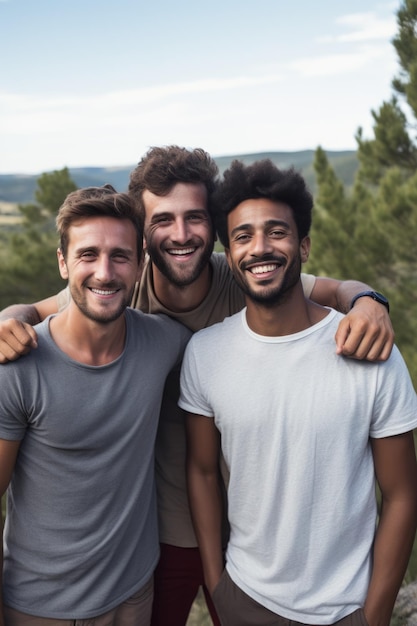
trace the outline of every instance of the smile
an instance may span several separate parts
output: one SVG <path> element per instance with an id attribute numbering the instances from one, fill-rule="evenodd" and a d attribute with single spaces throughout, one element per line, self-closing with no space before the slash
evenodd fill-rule
<path id="1" fill-rule="evenodd" d="M 176 256 L 183 256 L 194 253 L 195 252 L 197 248 L 195 247 L 191 247 L 187 248 L 173 249 L 167 250 L 168 254 Z"/>
<path id="2" fill-rule="evenodd" d="M 265 265 L 255 266 L 249 269 L 250 272 L 257 275 L 266 273 L 271 272 L 277 269 L 281 265 L 277 264 L 267 264 L 269 265 Z"/>
<path id="3" fill-rule="evenodd" d="M 90 290 L 94 293 L 98 295 L 106 296 L 115 294 L 119 290 L 104 290 L 100 289 L 90 288 Z"/>

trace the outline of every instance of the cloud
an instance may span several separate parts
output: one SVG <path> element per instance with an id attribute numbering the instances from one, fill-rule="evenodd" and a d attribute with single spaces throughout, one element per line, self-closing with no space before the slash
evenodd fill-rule
<path id="1" fill-rule="evenodd" d="M 306 77 L 339 75 L 354 72 L 369 65 L 379 59 L 384 59 L 387 63 L 386 70 L 390 72 L 391 56 L 387 57 L 387 45 L 375 46 L 362 46 L 348 53 L 333 54 L 304 58 L 299 59 L 291 63 L 291 68 Z"/>
<path id="2" fill-rule="evenodd" d="M 344 15 L 336 19 L 336 24 L 346 28 L 350 32 L 327 36 L 317 39 L 321 43 L 341 43 L 366 42 L 391 39 L 396 34 L 396 21 L 394 13 L 387 17 L 379 17 L 375 12 L 364 12 Z"/>
<path id="3" fill-rule="evenodd" d="M 210 78 L 203 80 L 164 84 L 136 89 L 122 90 L 91 96 L 41 96 L 26 94 L 22 95 L 0 92 L 0 130 L 5 133 L 52 132 L 58 127 L 62 126 L 62 121 L 65 117 L 66 124 L 79 124 L 81 119 L 88 118 L 88 124 L 102 123 L 105 116 L 123 116 L 131 113 L 137 115 L 139 106 L 141 115 L 150 114 L 155 111 L 159 111 L 171 101 L 175 101 L 177 96 L 191 96 L 253 87 L 278 83 L 285 78 L 280 74 L 269 74 L 261 76 L 240 76 L 224 79 Z M 152 105 L 153 109 L 147 110 L 148 105 Z"/>

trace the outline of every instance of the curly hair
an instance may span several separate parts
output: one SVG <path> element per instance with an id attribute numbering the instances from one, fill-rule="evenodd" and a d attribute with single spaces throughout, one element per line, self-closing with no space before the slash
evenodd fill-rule
<path id="1" fill-rule="evenodd" d="M 117 192 L 109 183 L 101 187 L 89 187 L 76 190 L 68 195 L 59 210 L 56 219 L 56 225 L 60 240 L 60 248 L 65 259 L 69 240 L 69 229 L 72 223 L 84 218 L 101 216 L 130 220 L 135 228 L 137 236 L 137 247 L 138 259 L 142 257 L 143 241 L 143 217 L 136 209 L 133 202 L 127 194 Z"/>
<path id="2" fill-rule="evenodd" d="M 242 202 L 249 199 L 265 198 L 288 205 L 292 210 L 300 240 L 308 235 L 311 226 L 313 199 L 302 176 L 292 168 L 285 170 L 278 169 L 269 158 L 246 165 L 238 160 L 234 160 L 229 168 L 224 172 L 223 179 L 218 186 L 212 198 L 213 217 L 219 238 L 225 249 L 229 247 L 227 220 L 228 214 Z"/>
<path id="3" fill-rule="evenodd" d="M 218 173 L 218 167 L 210 155 L 202 149 L 198 148 L 191 150 L 174 145 L 169 146 L 157 147 L 151 147 L 131 173 L 129 182 L 128 193 L 134 201 L 138 211 L 144 216 L 145 212 L 142 197 L 144 191 L 148 190 L 158 196 L 164 196 L 168 194 L 176 183 L 201 183 L 206 187 L 208 208 L 210 209 L 211 197 L 215 189 Z"/>

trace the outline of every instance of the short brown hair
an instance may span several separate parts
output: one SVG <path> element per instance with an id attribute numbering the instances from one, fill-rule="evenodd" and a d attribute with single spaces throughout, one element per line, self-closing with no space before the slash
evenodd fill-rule
<path id="1" fill-rule="evenodd" d="M 68 231 L 72 223 L 83 218 L 101 216 L 130 220 L 134 226 L 137 234 L 137 248 L 138 260 L 142 258 L 143 242 L 143 217 L 135 208 L 134 204 L 128 195 L 124 193 L 118 193 L 109 183 L 101 187 L 91 187 L 79 189 L 69 194 L 59 209 L 56 219 L 56 224 L 60 239 L 60 248 L 65 259 L 69 240 Z"/>

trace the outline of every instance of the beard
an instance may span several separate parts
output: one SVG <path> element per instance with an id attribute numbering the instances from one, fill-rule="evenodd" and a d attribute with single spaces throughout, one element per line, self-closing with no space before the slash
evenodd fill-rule
<path id="1" fill-rule="evenodd" d="M 128 292 L 124 291 L 124 295 L 121 301 L 116 306 L 109 303 L 103 302 L 102 307 L 97 303 L 97 307 L 92 307 L 89 303 L 87 298 L 84 292 L 69 284 L 72 299 L 78 308 L 86 318 L 95 322 L 102 324 L 108 324 L 118 319 L 130 305 L 133 295 L 134 287 Z M 113 290 L 123 286 L 110 283 L 99 288 Z M 87 287 L 83 284 L 84 289 Z"/>
<path id="2" fill-rule="evenodd" d="M 185 287 L 195 282 L 203 272 L 209 261 L 214 247 L 214 238 L 212 238 L 206 244 L 201 239 L 197 242 L 199 245 L 195 260 L 193 259 L 183 264 L 183 267 L 176 263 L 174 258 L 171 263 L 168 251 L 162 252 L 158 246 L 153 244 L 151 236 L 147 242 L 147 251 L 152 262 L 166 279 L 175 286 L 180 287 Z M 194 247 L 197 243 L 193 243 L 183 247 Z"/>
<path id="3" fill-rule="evenodd" d="M 259 281 L 256 288 L 251 285 L 245 276 L 245 271 L 246 263 L 239 267 L 235 266 L 232 262 L 232 268 L 235 280 L 246 296 L 253 301 L 266 307 L 272 307 L 283 302 L 287 298 L 289 293 L 299 281 L 300 277 L 302 263 L 299 253 L 290 263 L 286 268 L 281 283 L 277 285 L 269 285 L 270 279 L 263 281 Z M 259 261 L 267 263 L 277 262 L 282 264 L 282 258 L 269 256 L 260 258 Z"/>

